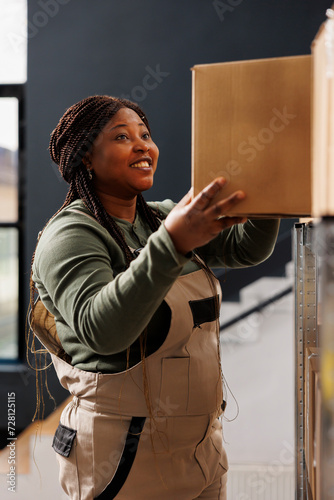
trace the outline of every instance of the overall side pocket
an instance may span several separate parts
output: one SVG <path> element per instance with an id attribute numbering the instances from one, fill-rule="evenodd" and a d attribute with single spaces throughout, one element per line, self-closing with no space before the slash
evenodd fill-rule
<path id="1" fill-rule="evenodd" d="M 52 446 L 56 453 L 56 456 L 59 467 L 59 481 L 62 488 L 67 495 L 73 500 L 80 500 L 80 490 L 77 459 L 77 430 L 74 429 L 59 423 L 54 436 Z"/>
<path id="2" fill-rule="evenodd" d="M 65 457 L 69 457 L 76 435 L 77 431 L 66 426 L 60 423 L 59 423 L 54 436 L 52 444 L 53 449 L 59 454 Z"/>

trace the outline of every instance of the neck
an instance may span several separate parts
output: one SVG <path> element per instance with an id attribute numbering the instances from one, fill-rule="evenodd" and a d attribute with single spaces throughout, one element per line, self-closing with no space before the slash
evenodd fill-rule
<path id="1" fill-rule="evenodd" d="M 110 215 L 133 223 L 135 218 L 136 212 L 136 206 L 137 196 L 130 199 L 121 199 L 111 195 L 101 192 L 97 192 L 98 195 L 105 209 Z"/>

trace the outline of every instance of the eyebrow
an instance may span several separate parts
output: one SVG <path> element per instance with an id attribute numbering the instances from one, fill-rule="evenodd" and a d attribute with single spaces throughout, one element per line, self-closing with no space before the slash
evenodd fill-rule
<path id="1" fill-rule="evenodd" d="M 129 125 L 125 124 L 119 124 L 109 129 L 109 131 L 119 128 L 123 127 L 127 127 Z M 139 127 L 140 126 L 146 127 L 144 123 L 138 123 Z"/>

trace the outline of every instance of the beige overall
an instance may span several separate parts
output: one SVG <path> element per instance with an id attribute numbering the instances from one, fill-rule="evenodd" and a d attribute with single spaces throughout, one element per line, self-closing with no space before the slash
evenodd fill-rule
<path id="1" fill-rule="evenodd" d="M 144 363 L 147 385 L 143 384 L 143 362 L 123 372 L 114 374 L 105 374 L 83 371 L 72 366 L 59 356 L 52 354 L 52 359 L 61 384 L 73 394 L 73 400 L 64 408 L 54 442 L 60 467 L 60 481 L 63 488 L 72 500 L 112 499 L 127 500 L 161 500 L 226 499 L 227 457 L 222 445 L 222 430 L 219 418 L 222 412 L 222 387 L 217 330 L 217 312 L 220 292 L 217 279 L 211 284 L 205 271 L 199 270 L 178 278 L 164 299 L 171 310 L 170 330 L 163 344 L 157 351 L 146 358 Z M 150 412 L 144 393 L 149 394 Z"/>

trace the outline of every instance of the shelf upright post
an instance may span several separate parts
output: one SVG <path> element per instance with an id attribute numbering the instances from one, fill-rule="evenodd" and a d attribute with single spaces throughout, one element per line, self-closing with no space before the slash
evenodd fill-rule
<path id="1" fill-rule="evenodd" d="M 304 434 L 303 430 L 304 408 L 304 360 L 303 337 L 303 298 L 304 290 L 303 286 L 304 250 L 303 239 L 304 241 L 304 224 L 295 224 L 294 231 L 294 254 L 295 276 L 295 287 L 294 291 L 295 295 L 295 474 L 296 500 L 304 500 Z"/>
<path id="2" fill-rule="evenodd" d="M 295 456 L 296 478 L 296 500 L 303 500 L 308 498 L 309 487 L 308 486 L 308 473 L 305 462 L 305 379 L 305 359 L 307 347 L 315 347 L 318 345 L 317 324 L 317 277 L 316 254 L 314 250 L 314 229 L 312 224 L 301 224 L 295 224 L 294 245 L 295 279 L 295 402 Z"/>

